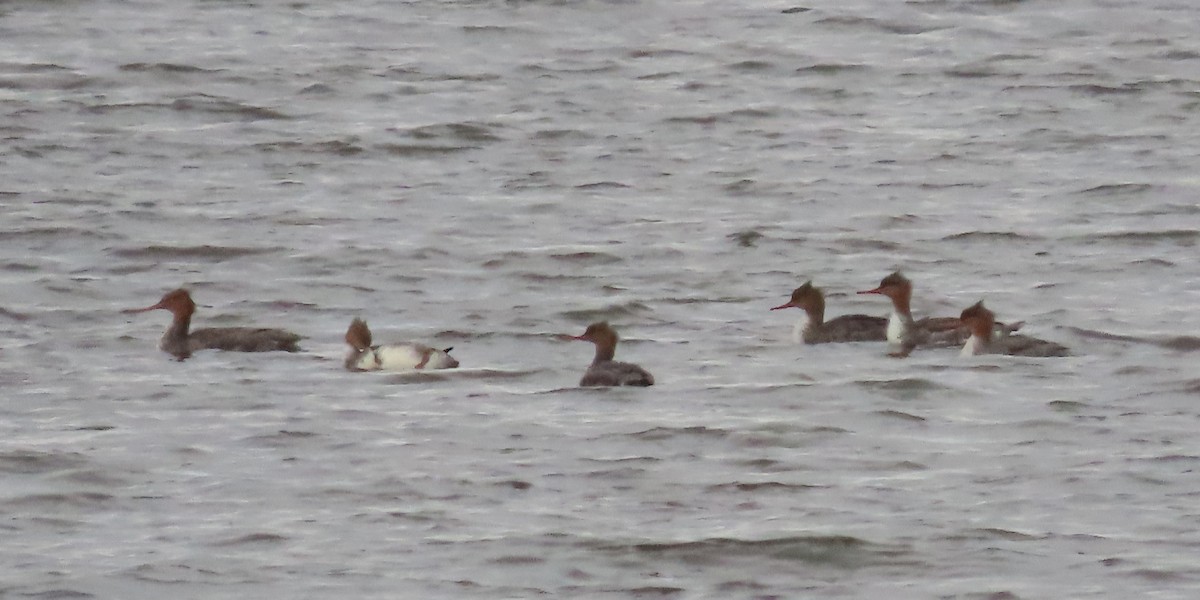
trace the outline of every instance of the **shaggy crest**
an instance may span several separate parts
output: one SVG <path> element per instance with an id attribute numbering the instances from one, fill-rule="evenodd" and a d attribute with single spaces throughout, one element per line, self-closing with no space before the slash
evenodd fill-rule
<path id="1" fill-rule="evenodd" d="M 372 340 L 371 333 L 365 321 L 359 318 L 355 318 L 350 325 L 345 336 L 345 341 L 356 350 L 360 352 L 370 349 Z"/>

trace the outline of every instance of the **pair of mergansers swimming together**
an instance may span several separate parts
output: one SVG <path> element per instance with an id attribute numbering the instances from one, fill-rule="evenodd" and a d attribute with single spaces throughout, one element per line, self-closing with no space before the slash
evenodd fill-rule
<path id="1" fill-rule="evenodd" d="M 911 312 L 912 283 L 898 271 L 884 278 L 876 288 L 858 292 L 862 294 L 880 294 L 889 298 L 894 306 L 888 319 L 860 314 L 840 316 L 828 322 L 824 321 L 825 303 L 823 293 L 809 281 L 795 290 L 787 303 L 770 309 L 802 308 L 808 317 L 798 322 L 794 334 L 798 343 L 813 344 L 836 342 L 887 341 L 891 347 L 890 356 L 905 357 L 916 347 L 938 347 L 963 345 L 961 355 L 998 354 L 1039 357 L 1066 356 L 1069 352 L 1064 346 L 1029 336 L 1013 334 L 1023 323 L 1004 324 L 996 322 L 994 314 L 979 302 L 963 311 L 958 318 L 950 317 L 914 319 Z"/>
<path id="2" fill-rule="evenodd" d="M 282 329 L 237 327 L 190 329 L 191 318 L 197 306 L 186 289 L 176 289 L 165 294 L 158 303 L 144 308 L 132 309 L 125 312 L 137 313 L 160 309 L 173 313 L 173 320 L 160 342 L 160 348 L 180 360 L 190 357 L 195 350 L 209 349 L 248 352 L 280 351 L 295 352 L 300 350 L 298 343 L 302 336 Z M 365 321 L 355 318 L 344 337 L 352 349 L 345 362 L 346 368 L 354 371 L 436 369 L 457 367 L 460 363 L 448 354 L 451 349 L 440 350 L 420 344 L 406 343 L 373 346 L 370 332 Z"/>
<path id="3" fill-rule="evenodd" d="M 197 307 L 186 289 L 176 289 L 166 294 L 153 306 L 125 311 L 131 314 L 161 309 L 173 313 L 173 320 L 160 342 L 160 348 L 182 361 L 198 350 L 209 349 L 248 352 L 279 351 L 296 352 L 301 335 L 280 329 L 239 327 L 190 329 L 190 321 Z M 345 339 L 351 350 L 345 361 L 346 369 L 353 371 L 373 371 L 377 370 L 400 371 L 456 368 L 460 363 L 449 354 L 451 347 L 441 350 L 422 344 L 409 342 L 383 345 L 372 345 L 372 336 L 365 321 L 355 318 L 348 328 Z M 591 341 L 596 347 L 595 358 L 580 382 L 580 386 L 653 386 L 654 378 L 639 366 L 613 360 L 618 339 L 616 332 L 605 322 L 591 324 L 581 336 L 561 336 L 565 339 Z"/>

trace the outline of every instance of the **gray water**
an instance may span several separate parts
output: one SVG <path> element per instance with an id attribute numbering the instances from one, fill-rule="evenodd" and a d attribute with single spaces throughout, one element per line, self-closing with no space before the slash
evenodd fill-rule
<path id="1" fill-rule="evenodd" d="M 0 2 L 0 598 L 1194 598 L 1200 591 L 1199 317 L 1200 7 L 1187 1 L 669 2 L 651 0 L 528 2 Z M 1071 346 L 1067 359 L 961 358 L 951 349 L 891 360 L 880 343 L 799 347 L 789 341 L 794 314 L 767 311 L 808 278 L 827 290 L 830 314 L 888 312 L 879 297 L 854 295 L 898 267 L 916 282 L 916 313 L 946 317 L 983 298 L 1001 319 L 1026 321 L 1025 332 Z M 186 284 L 201 305 L 194 324 L 284 326 L 306 336 L 304 354 L 203 352 L 180 364 L 156 349 L 167 314 L 121 314 Z M 343 371 L 343 333 L 355 315 L 369 320 L 379 341 L 413 339 L 455 348 L 459 372 L 411 376 Z M 555 338 L 607 318 L 624 336 L 617 357 L 645 365 L 660 382 L 652 389 L 578 390 L 591 346 Z"/>

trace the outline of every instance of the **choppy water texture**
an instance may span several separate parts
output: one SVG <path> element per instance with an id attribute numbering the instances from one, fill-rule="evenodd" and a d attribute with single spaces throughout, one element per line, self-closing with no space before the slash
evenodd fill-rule
<path id="1" fill-rule="evenodd" d="M 1200 239 L 1200 7 L 1185 1 L 670 2 L 631 0 L 571 2 L 0 2 L 0 551 L 0 596 L 16 598 L 1082 598 L 1194 598 L 1200 588 L 1198 243 Z M 767 311 L 807 278 L 829 291 L 829 314 L 888 312 L 878 297 L 853 295 L 900 267 L 917 283 L 916 313 L 951 315 L 983 297 L 1002 319 L 1027 321 L 1026 332 L 1072 346 L 1070 359 L 959 359 L 953 350 L 889 360 L 878 343 L 803 348 L 790 344 L 791 314 Z M 201 305 L 196 325 L 283 325 L 306 335 L 304 355 L 203 352 L 180 364 L 155 349 L 168 315 L 122 313 L 187 284 Z M 355 315 L 369 320 L 379 340 L 412 338 L 455 348 L 462 372 L 417 376 L 344 372 L 342 334 Z M 555 338 L 607 317 L 625 336 L 617 356 L 648 367 L 660 382 L 651 389 L 595 391 L 574 388 L 592 348 Z"/>

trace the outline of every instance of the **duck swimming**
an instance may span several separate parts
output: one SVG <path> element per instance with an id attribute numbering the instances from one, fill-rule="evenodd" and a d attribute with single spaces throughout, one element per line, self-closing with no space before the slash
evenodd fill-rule
<path id="1" fill-rule="evenodd" d="M 798 321 L 793 330 L 793 339 L 798 343 L 815 344 L 841 342 L 882 341 L 886 339 L 887 319 L 860 314 L 842 315 L 828 322 L 824 322 L 825 302 L 823 292 L 809 281 L 794 290 L 788 302 L 769 309 L 773 311 L 788 308 L 801 308 L 806 312 L 806 318 Z"/>
<path id="2" fill-rule="evenodd" d="M 1066 347 L 1056 343 L 1025 335 L 1011 335 L 1000 337 L 995 336 L 995 316 L 981 301 L 962 311 L 960 318 L 963 325 L 969 328 L 971 334 L 960 352 L 960 356 L 971 356 L 985 354 L 998 354 L 1033 357 L 1058 357 L 1069 356 L 1069 351 Z"/>
<path id="3" fill-rule="evenodd" d="M 293 352 L 299 351 L 298 343 L 302 336 L 282 329 L 239 327 L 205 328 L 190 330 L 190 322 L 196 308 L 188 290 L 181 288 L 166 293 L 156 304 L 143 308 L 126 310 L 125 313 L 138 313 L 161 309 L 172 312 L 173 320 L 160 341 L 159 348 L 181 361 L 191 356 L 194 351 L 205 349 L 216 349 L 229 351 L 250 352 L 280 351 Z"/>
<path id="4" fill-rule="evenodd" d="M 650 373 L 638 365 L 614 360 L 615 352 L 619 337 L 607 322 L 597 322 L 588 326 L 581 336 L 562 336 L 566 339 L 592 342 L 595 346 L 595 354 L 592 362 L 578 384 L 583 387 L 604 386 L 650 386 L 654 384 L 654 378 Z"/>

